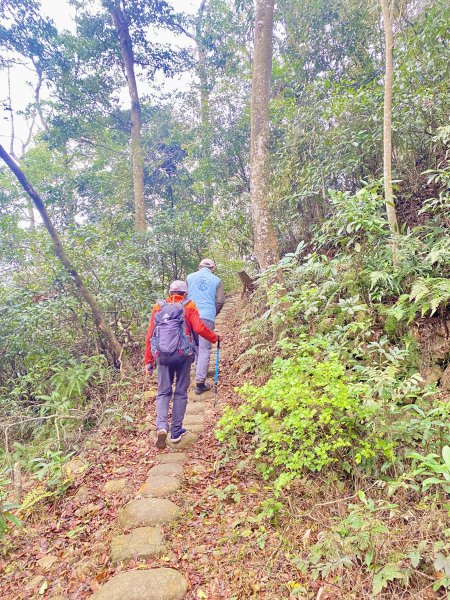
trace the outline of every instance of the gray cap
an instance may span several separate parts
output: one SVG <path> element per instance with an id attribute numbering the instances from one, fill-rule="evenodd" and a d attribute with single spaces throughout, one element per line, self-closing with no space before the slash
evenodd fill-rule
<path id="1" fill-rule="evenodd" d="M 215 268 L 215 263 L 212 259 L 204 258 L 200 263 L 200 268 L 206 267 L 209 268 Z"/>
<path id="2" fill-rule="evenodd" d="M 188 290 L 186 282 L 181 280 L 175 280 L 170 284 L 169 293 L 173 293 L 177 292 L 182 293 L 187 293 Z"/>

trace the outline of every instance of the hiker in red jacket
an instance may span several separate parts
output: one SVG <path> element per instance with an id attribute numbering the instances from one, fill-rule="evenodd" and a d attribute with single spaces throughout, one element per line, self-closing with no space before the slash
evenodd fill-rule
<path id="1" fill-rule="evenodd" d="M 187 392 L 190 382 L 190 370 L 195 354 L 196 343 L 194 333 L 213 343 L 218 342 L 219 336 L 205 326 L 200 318 L 198 310 L 194 302 L 187 299 L 187 286 L 185 282 L 177 280 L 171 283 L 168 299 L 159 301 L 154 305 L 146 338 L 145 363 L 147 372 L 152 372 L 156 363 L 158 367 L 158 392 L 156 400 L 156 419 L 157 435 L 156 448 L 165 449 L 169 429 L 168 420 L 169 403 L 172 397 L 174 378 L 176 374 L 176 381 L 173 399 L 171 426 L 171 441 L 175 443 L 180 441 L 187 432 L 182 426 L 187 404 Z"/>

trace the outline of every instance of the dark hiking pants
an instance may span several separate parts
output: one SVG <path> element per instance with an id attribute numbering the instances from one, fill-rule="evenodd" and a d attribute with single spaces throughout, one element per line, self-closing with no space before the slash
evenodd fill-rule
<path id="1" fill-rule="evenodd" d="M 188 389 L 190 382 L 190 370 L 192 362 L 192 357 L 187 357 L 177 365 L 158 365 L 158 392 L 156 400 L 156 409 L 157 413 L 156 424 L 157 430 L 165 429 L 169 432 L 168 415 L 170 402 L 172 397 L 174 379 L 176 376 L 175 386 L 175 390 L 173 394 L 173 402 L 171 424 L 171 432 L 177 432 L 181 428 L 186 410 Z"/>

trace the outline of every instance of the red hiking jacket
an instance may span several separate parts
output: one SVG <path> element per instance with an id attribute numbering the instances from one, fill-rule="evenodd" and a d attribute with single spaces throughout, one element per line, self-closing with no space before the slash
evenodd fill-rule
<path id="1" fill-rule="evenodd" d="M 193 301 L 190 301 L 184 306 L 185 310 L 185 317 L 187 328 L 186 333 L 193 331 L 199 335 L 212 343 L 216 343 L 218 336 L 212 331 L 202 322 L 196 305 Z M 154 316 L 161 308 L 159 304 L 155 304 L 152 313 L 148 330 L 146 336 L 145 365 L 154 362 L 154 358 L 152 354 L 150 341 L 154 330 Z M 173 303 L 182 302 L 185 298 L 185 296 L 179 295 L 173 295 L 166 298 L 166 303 Z"/>

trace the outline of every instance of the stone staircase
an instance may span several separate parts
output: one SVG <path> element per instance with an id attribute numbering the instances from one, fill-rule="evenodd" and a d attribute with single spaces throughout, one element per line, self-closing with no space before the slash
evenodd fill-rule
<path id="1" fill-rule="evenodd" d="M 211 416 L 211 408 L 213 397 L 213 391 L 197 396 L 193 392 L 194 383 L 189 392 L 187 410 L 183 425 L 189 431 L 176 445 L 168 439 L 169 452 L 163 451 L 158 455 L 158 464 L 150 469 L 147 479 L 139 490 L 139 497 L 122 507 L 117 517 L 117 529 L 124 532 L 114 537 L 111 544 L 111 561 L 116 564 L 123 563 L 133 559 L 147 559 L 161 554 L 164 549 L 164 538 L 161 526 L 175 520 L 181 513 L 179 507 L 166 497 L 177 491 L 181 484 L 184 463 L 189 460 L 189 455 L 182 451 L 194 447 L 205 427 L 205 416 Z M 92 600 L 182 600 L 186 596 L 189 585 L 185 577 L 175 569 L 167 568 L 154 568 L 145 570 L 124 571 L 111 578 L 101 589 L 92 596 Z M 235 308 L 236 298 L 228 300 L 216 321 L 216 328 L 219 333 L 223 333 L 227 313 Z M 216 346 L 212 350 L 209 372 L 214 373 L 216 362 Z M 149 443 L 154 443 L 150 438 Z"/>

